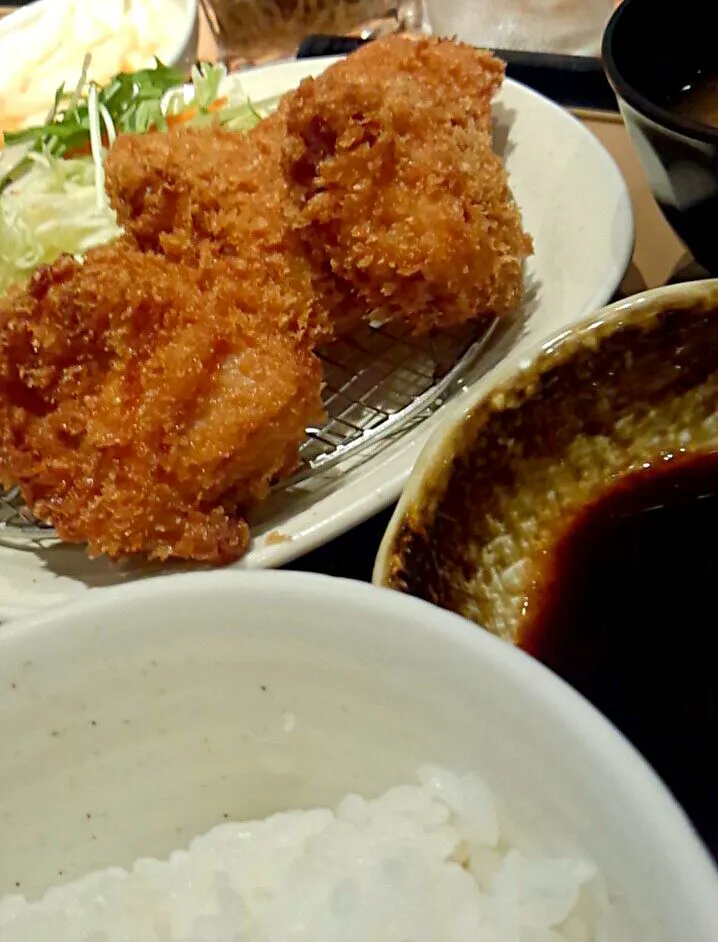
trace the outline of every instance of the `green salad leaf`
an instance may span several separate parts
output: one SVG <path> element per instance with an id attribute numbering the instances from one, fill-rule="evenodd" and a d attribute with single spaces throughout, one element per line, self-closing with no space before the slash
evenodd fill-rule
<path id="1" fill-rule="evenodd" d="M 103 144 L 111 144 L 119 133 L 145 133 L 151 130 L 167 130 L 168 123 L 186 113 L 185 127 L 199 127 L 216 122 L 232 130 L 248 130 L 276 107 L 277 97 L 253 104 L 242 92 L 237 82 L 230 97 L 221 96 L 221 87 L 227 76 L 225 66 L 199 62 L 191 71 L 191 82 L 187 85 L 181 72 L 166 66 L 157 58 L 154 67 L 116 75 L 107 85 L 100 87 L 87 80 L 90 55 L 85 58 L 79 84 L 70 94 L 62 85 L 57 91 L 53 107 L 43 125 L 6 133 L 4 139 L 5 150 L 15 150 L 19 157 L 0 176 L 0 192 L 11 181 L 30 169 L 29 156 L 34 153 L 56 157 L 89 155 L 91 151 L 91 131 L 95 109 L 101 121 Z M 96 105 L 91 101 L 93 88 L 96 92 Z"/>
<path id="2" fill-rule="evenodd" d="M 106 86 L 98 88 L 98 105 L 107 109 L 117 132 L 128 131 L 145 132 L 155 121 L 162 122 L 161 103 L 165 93 L 183 83 L 183 73 L 165 66 L 157 59 L 155 67 L 116 75 Z M 5 146 L 11 146 L 30 143 L 35 152 L 45 151 L 55 156 L 61 156 L 69 151 L 82 149 L 89 139 L 89 112 L 86 94 L 86 67 L 80 87 L 69 95 L 62 86 L 57 92 L 55 112 L 51 120 L 43 125 L 5 134 Z"/>

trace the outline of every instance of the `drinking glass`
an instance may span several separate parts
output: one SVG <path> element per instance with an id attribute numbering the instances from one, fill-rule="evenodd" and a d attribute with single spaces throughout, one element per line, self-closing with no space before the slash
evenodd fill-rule
<path id="1" fill-rule="evenodd" d="M 427 0 L 427 17 L 433 32 L 439 35 L 453 35 L 473 45 L 516 50 L 539 51 L 577 55 L 599 55 L 603 30 L 618 0 Z"/>
<path id="2" fill-rule="evenodd" d="M 293 58 L 301 41 L 311 34 L 366 36 L 396 31 L 421 31 L 424 21 L 423 0 L 336 0 L 209 0 L 208 5 L 219 56 L 234 68 Z"/>

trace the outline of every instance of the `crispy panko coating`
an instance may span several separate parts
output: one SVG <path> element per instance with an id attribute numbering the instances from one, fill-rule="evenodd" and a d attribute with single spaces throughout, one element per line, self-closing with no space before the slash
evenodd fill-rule
<path id="1" fill-rule="evenodd" d="M 322 419 L 320 362 L 290 334 L 273 331 L 238 303 L 235 279 L 186 267 L 122 241 L 89 252 L 83 265 L 66 256 L 38 270 L 28 285 L 0 301 L 0 474 L 5 485 L 19 482 L 25 500 L 38 517 L 51 523 L 65 541 L 88 543 L 90 553 L 117 557 L 137 552 L 159 559 L 175 557 L 222 563 L 238 558 L 248 546 L 249 532 L 241 513 L 266 496 L 272 481 L 294 470 L 307 425 Z"/>
<path id="2" fill-rule="evenodd" d="M 322 422 L 322 369 L 311 348 L 374 316 L 405 321 L 418 333 L 512 310 L 523 297 L 523 262 L 532 249 L 491 140 L 491 101 L 503 78 L 503 65 L 488 54 L 450 41 L 393 37 L 370 44 L 284 97 L 276 114 L 245 135 L 216 128 L 120 136 L 109 152 L 105 168 L 108 193 L 125 232 L 120 241 L 88 252 L 83 264 L 66 256 L 38 270 L 28 285 L 0 300 L 0 482 L 19 485 L 30 509 L 69 542 L 87 542 L 90 554 L 115 558 L 139 552 L 160 560 L 172 557 L 222 563 L 241 557 L 250 540 L 244 513 L 267 495 L 272 482 L 292 472 L 308 425 Z"/>
<path id="3" fill-rule="evenodd" d="M 449 40 L 429 39 L 413 40 L 396 36 L 368 44 L 314 79 L 307 79 L 287 101 L 283 166 L 297 212 L 294 222 L 318 271 L 341 287 L 347 298 L 344 311 L 335 312 L 342 329 L 355 322 L 350 312 L 372 311 L 381 318 L 406 320 L 417 333 L 460 323 L 480 315 L 502 315 L 514 309 L 523 296 L 523 262 L 532 250 L 500 159 L 491 150 L 491 99 L 503 79 L 503 64 L 489 54 Z"/>
<path id="4" fill-rule="evenodd" d="M 169 233 L 188 233 L 196 240 L 210 239 L 225 246 L 225 252 L 248 250 L 247 240 L 264 248 L 276 248 L 282 245 L 284 230 L 282 209 L 286 196 L 286 186 L 279 171 L 283 123 L 279 115 L 273 115 L 248 134 L 228 131 L 218 127 L 173 130 L 167 133 L 130 134 L 120 135 L 108 154 L 105 167 L 107 192 L 121 225 L 134 237 L 140 247 L 159 250 Z"/>
<path id="5" fill-rule="evenodd" d="M 320 285 L 327 298 L 314 285 L 313 268 L 301 241 L 286 222 L 288 194 L 286 181 L 281 171 L 281 149 L 285 128 L 281 114 L 274 114 L 246 135 L 217 128 L 119 136 L 106 160 L 106 188 L 121 225 L 140 249 L 156 251 L 178 261 L 208 269 L 221 260 L 226 276 L 247 283 L 246 304 L 263 315 L 276 329 L 288 330 L 315 343 L 333 334 L 326 315 L 336 289 L 330 284 Z"/>

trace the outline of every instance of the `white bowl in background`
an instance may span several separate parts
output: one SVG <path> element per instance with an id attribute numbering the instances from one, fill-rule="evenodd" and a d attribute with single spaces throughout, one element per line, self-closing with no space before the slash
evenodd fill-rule
<path id="1" fill-rule="evenodd" d="M 467 43 L 501 49 L 509 49 L 586 56 L 599 56 L 603 31 L 613 9 L 610 0 L 582 0 L 574 3 L 563 0 L 539 0 L 528 3 L 524 0 L 485 0 L 481 3 L 453 0 L 423 0 L 432 33 L 445 36 L 454 36 Z"/>
<path id="2" fill-rule="evenodd" d="M 167 66 L 175 66 L 187 61 L 192 62 L 196 54 L 198 41 L 198 0 L 173 0 L 173 5 L 177 7 L 178 24 L 176 31 L 176 42 L 162 51 L 160 57 Z M 38 20 L 48 8 L 57 7 L 58 0 L 37 0 L 27 4 L 0 19 L 0 36 L 4 36 L 16 30 L 23 30 Z"/>
<path id="3" fill-rule="evenodd" d="M 52 36 L 56 28 L 58 11 L 61 6 L 61 0 L 35 0 L 0 19 L 0 45 L 12 38 L 14 48 L 18 45 L 28 49 L 28 55 L 33 56 L 33 46 L 39 45 L 38 40 L 47 35 Z M 165 65 L 188 71 L 195 59 L 198 47 L 199 25 L 197 0 L 167 0 L 168 6 L 176 10 L 176 24 L 171 41 L 157 51 Z M 77 75 L 79 79 L 84 52 L 78 52 Z M 47 105 L 47 111 L 52 104 L 52 96 L 60 81 L 52 89 Z M 3 58 L 3 69 L 7 78 L 8 62 Z M 96 7 L 102 8 L 99 2 Z"/>
<path id="4" fill-rule="evenodd" d="M 138 855 L 164 855 L 229 816 L 236 818 L 262 816 L 281 809 L 332 803 L 351 790 L 375 796 L 391 785 L 413 780 L 418 765 L 432 761 L 460 771 L 478 770 L 506 803 L 521 827 L 549 852 L 578 851 L 588 854 L 603 870 L 629 940 L 714 942 L 718 917 L 718 877 L 683 813 L 642 759 L 594 709 L 537 662 L 458 617 L 395 592 L 314 575 L 270 572 L 242 574 L 228 571 L 165 577 L 94 592 L 67 606 L 0 627 L 0 848 L 0 895 L 17 888 L 34 897 L 62 874 L 64 881 L 108 864 L 127 865 Z"/>
<path id="5" fill-rule="evenodd" d="M 179 40 L 174 50 L 168 52 L 168 59 L 166 64 L 187 72 L 196 61 L 199 41 L 199 21 L 198 0 L 181 0 L 184 6 L 182 25 L 182 29 L 179 33 Z"/>

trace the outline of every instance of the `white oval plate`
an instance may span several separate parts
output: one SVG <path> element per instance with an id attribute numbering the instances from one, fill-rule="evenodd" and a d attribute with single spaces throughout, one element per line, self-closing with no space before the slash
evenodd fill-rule
<path id="1" fill-rule="evenodd" d="M 522 356 L 544 340 L 601 307 L 612 297 L 629 263 L 633 247 L 634 227 L 630 197 L 618 167 L 596 138 L 576 119 L 546 98 L 508 79 L 496 102 L 496 145 L 509 170 L 513 191 L 536 246 L 527 270 L 531 288 L 525 309 L 503 325 L 494 338 L 473 379 L 486 374 L 501 358 Z M 280 566 L 330 540 L 389 505 L 397 497 L 425 441 L 441 417 L 443 410 L 386 446 L 369 460 L 347 462 L 287 492 L 274 494 L 254 523 L 252 547 L 236 567 L 254 569 Z M 159 573 L 159 568 L 112 565 L 103 559 L 89 560 L 83 547 L 58 544 L 34 551 L 0 546 L 0 617 L 5 619 L 62 602 L 89 589 Z M 285 92 L 307 76 L 321 73 L 334 58 L 286 62 L 241 74 L 241 85 L 254 100 Z"/>

